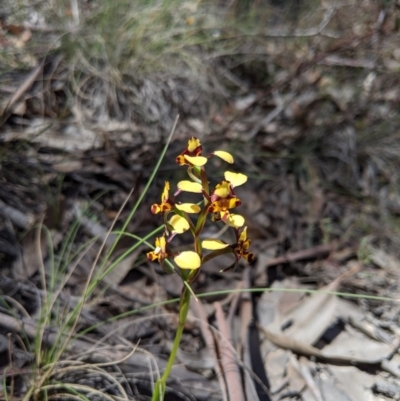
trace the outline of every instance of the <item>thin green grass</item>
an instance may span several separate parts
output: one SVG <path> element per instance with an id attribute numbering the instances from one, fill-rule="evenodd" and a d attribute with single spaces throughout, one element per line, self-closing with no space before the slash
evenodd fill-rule
<path id="1" fill-rule="evenodd" d="M 61 352 L 48 353 L 47 355 L 40 351 L 40 345 L 37 345 L 38 355 L 39 355 L 38 366 L 43 370 L 41 376 L 37 378 L 38 382 L 34 383 L 26 395 L 25 400 L 32 396 L 36 399 L 42 394 L 43 395 L 51 391 L 59 392 L 63 389 L 81 399 L 86 399 L 85 395 L 90 389 L 86 386 L 81 386 L 70 383 L 54 383 L 52 378 L 56 368 L 59 375 L 60 371 L 59 360 L 62 364 L 61 356 Z M 277 289 L 271 288 L 252 288 L 248 289 L 226 290 L 215 291 L 197 295 L 198 298 L 217 296 L 235 293 L 278 292 L 290 292 L 316 294 L 327 294 L 355 299 L 365 299 L 386 302 L 400 302 L 400 299 L 378 296 L 340 292 L 303 289 L 281 288 Z M 67 334 L 68 339 L 73 340 L 78 338 L 99 327 L 104 324 L 108 323 L 156 308 L 170 304 L 176 303 L 180 300 L 178 298 L 160 302 L 121 314 L 91 327 L 83 331 L 76 335 Z M 127 233 L 123 231 L 119 231 L 115 234 L 127 235 L 137 240 L 136 246 L 141 243 L 146 243 L 146 237 L 150 237 L 150 234 L 144 238 L 137 237 L 133 234 Z M 81 310 L 81 305 L 78 306 L 75 313 L 68 316 L 67 320 L 73 318 L 78 319 L 80 315 L 76 312 Z M 54 304 L 50 303 L 42 311 L 47 313 L 53 308 Z M 62 329 L 64 333 L 70 328 L 67 323 Z M 55 279 L 51 281 L 52 288 L 55 289 Z M 46 317 L 41 323 L 43 325 L 49 321 Z M 62 344 L 61 349 L 65 349 L 66 344 Z M 61 285 L 56 291 L 60 291 L 62 287 Z M 117 264 L 115 260 L 112 265 L 114 266 Z M 53 303 L 55 298 L 50 297 Z M 110 395 L 107 399 L 113 399 Z M 59 348 L 53 351 L 60 351 Z M 54 275 L 57 271 L 53 270 Z"/>
<path id="2" fill-rule="evenodd" d="M 57 303 L 57 299 L 68 280 L 81 259 L 98 238 L 91 239 L 74 251 L 73 248 L 80 225 L 79 218 L 73 223 L 66 234 L 57 257 L 54 252 L 50 232 L 46 227 L 41 227 L 40 235 L 46 235 L 49 248 L 48 269 L 43 263 L 40 270 L 41 281 L 44 292 L 43 302 L 41 306 L 39 323 L 36 337 L 34 341 L 34 351 L 36 358 L 36 368 L 31 378 L 29 388 L 24 397 L 24 401 L 33 396 L 35 400 L 42 397 L 48 398 L 48 391 L 70 390 L 70 394 L 82 399 L 86 399 L 85 393 L 90 392 L 95 393 L 99 390 L 91 389 L 86 386 L 59 384 L 53 382 L 52 378 L 56 368 L 59 374 L 58 363 L 67 347 L 69 342 L 74 338 L 81 312 L 86 301 L 94 292 L 105 277 L 126 257 L 134 251 L 142 244 L 147 243 L 148 239 L 164 228 L 162 226 L 142 238 L 127 232 L 128 227 L 144 198 L 156 175 L 167 150 L 178 121 L 177 117 L 172 128 L 171 132 L 154 168 L 152 173 L 139 197 L 120 230 L 115 232 L 116 238 L 103 259 L 100 262 L 100 257 L 105 246 L 107 239 L 112 232 L 116 223 L 132 192 L 128 196 L 114 220 L 98 252 L 88 276 L 83 293 L 75 307 L 70 311 L 59 313 L 60 307 Z M 59 327 L 58 338 L 48 350 L 43 347 L 43 339 L 45 328 L 52 325 L 54 315 L 58 317 L 55 326 Z M 124 234 L 137 240 L 135 244 L 114 260 L 112 260 L 113 251 Z M 102 394 L 109 400 L 115 400 L 111 396 Z"/>
<path id="3" fill-rule="evenodd" d="M 377 301 L 400 303 L 400 298 L 395 298 L 363 294 L 357 294 L 344 292 L 294 288 L 269 288 L 265 287 L 263 288 L 253 288 L 237 289 L 221 290 L 197 294 L 196 293 L 196 298 L 202 298 L 213 297 L 223 295 L 229 295 L 235 293 L 253 293 L 276 292 L 300 293 L 305 294 L 322 294 L 338 296 L 350 299 L 360 299 Z M 112 317 L 88 328 L 79 333 L 75 338 L 77 339 L 105 324 L 114 322 L 124 318 L 164 306 L 179 303 L 179 298 L 175 298 L 163 301 L 162 301 L 120 314 Z"/>

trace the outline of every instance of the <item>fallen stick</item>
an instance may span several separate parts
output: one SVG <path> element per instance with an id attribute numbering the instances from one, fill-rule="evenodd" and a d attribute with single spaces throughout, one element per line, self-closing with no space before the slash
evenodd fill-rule
<path id="1" fill-rule="evenodd" d="M 8 113 L 15 103 L 30 89 L 33 84 L 37 79 L 42 71 L 43 67 L 43 64 L 40 64 L 35 67 L 9 99 L 9 100 L 6 104 L 5 109 L 1 112 L 0 110 L 0 116 L 1 114 L 4 122 L 8 117 Z"/>
<path id="2" fill-rule="evenodd" d="M 292 253 L 288 253 L 285 255 L 272 259 L 267 263 L 267 267 L 277 266 L 276 265 L 289 263 L 299 261 L 318 258 L 325 257 L 329 255 L 333 248 L 333 246 L 329 244 L 325 245 L 321 245 L 311 248 Z"/>
<path id="3" fill-rule="evenodd" d="M 221 368 L 216 348 L 216 340 L 214 334 L 213 336 L 212 327 L 208 324 L 207 317 L 204 307 L 200 300 L 192 303 L 195 314 L 200 320 L 200 329 L 204 340 L 213 357 L 215 364 L 214 369 L 218 378 L 219 385 L 222 393 L 222 401 L 228 401 L 226 383 L 224 379 L 224 373 Z"/>
<path id="4" fill-rule="evenodd" d="M 231 331 L 227 324 L 222 308 L 221 304 L 217 302 L 214 303 L 217 324 L 221 333 L 220 350 L 220 356 L 222 369 L 224 373 L 227 386 L 229 401 L 245 401 L 244 395 L 240 371 L 239 367 L 236 361 L 236 356 L 233 349 Z"/>

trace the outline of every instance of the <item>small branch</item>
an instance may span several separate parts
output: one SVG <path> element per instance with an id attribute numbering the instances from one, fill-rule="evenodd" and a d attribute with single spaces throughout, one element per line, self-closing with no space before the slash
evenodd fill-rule
<path id="1" fill-rule="evenodd" d="M 321 245 L 311 248 L 303 250 L 297 252 L 289 253 L 283 256 L 278 257 L 271 260 L 267 263 L 267 267 L 277 266 L 276 265 L 289 263 L 299 261 L 318 258 L 325 257 L 329 255 L 333 248 L 333 246 L 329 244 L 325 245 Z"/>
<path id="2" fill-rule="evenodd" d="M 10 98 L 5 107 L 3 111 L 0 110 L 0 117 L 2 117 L 3 124 L 7 119 L 9 117 L 10 111 L 14 104 L 28 91 L 39 76 L 43 69 L 43 63 L 38 64 L 26 78 L 15 92 Z"/>
<path id="3" fill-rule="evenodd" d="M 370 69 L 374 69 L 376 66 L 374 61 L 364 59 L 362 60 L 358 60 L 347 58 L 342 57 L 334 55 L 332 55 L 327 57 L 323 60 L 319 62 L 319 64 L 331 66 L 337 66 L 350 67 Z"/>
<path id="4" fill-rule="evenodd" d="M 200 321 L 200 328 L 204 341 L 211 353 L 215 362 L 214 370 L 218 379 L 219 385 L 222 393 L 222 397 L 223 401 L 228 401 L 226 382 L 225 383 L 223 372 L 220 365 L 218 355 L 216 349 L 216 345 L 212 330 L 210 326 L 207 321 L 207 316 L 203 305 L 201 301 L 193 303 L 194 311 Z"/>
<path id="5" fill-rule="evenodd" d="M 34 216 L 29 213 L 24 213 L 17 209 L 4 203 L 4 202 L 0 200 L 0 213 L 8 217 L 12 222 L 14 224 L 18 227 L 26 230 L 32 226 L 35 220 Z"/>
<path id="6" fill-rule="evenodd" d="M 244 384 L 247 400 L 253 400 L 272 401 L 269 392 L 269 388 L 262 355 L 261 354 L 258 330 L 252 323 L 255 316 L 253 306 L 252 295 L 248 292 L 241 293 L 240 318 L 240 354 L 245 367 L 244 376 Z M 242 280 L 244 288 L 252 288 L 253 284 L 252 275 L 252 269 L 248 267 L 243 271 L 243 278 Z"/>
<path id="7" fill-rule="evenodd" d="M 242 384 L 242 381 L 238 365 L 237 365 L 231 343 L 232 340 L 231 331 L 226 322 L 221 304 L 215 301 L 214 305 L 216 310 L 216 320 L 223 339 L 220 344 L 221 364 L 225 375 L 229 397 L 229 401 L 245 401 Z"/>
<path id="8" fill-rule="evenodd" d="M 262 127 L 267 125 L 280 115 L 281 112 L 285 110 L 285 109 L 294 99 L 297 94 L 296 93 L 291 95 L 289 99 L 284 102 L 279 102 L 275 108 L 274 110 L 273 110 L 264 117 L 261 121 L 257 122 L 253 128 L 249 131 L 248 136 L 249 139 L 253 139 Z"/>

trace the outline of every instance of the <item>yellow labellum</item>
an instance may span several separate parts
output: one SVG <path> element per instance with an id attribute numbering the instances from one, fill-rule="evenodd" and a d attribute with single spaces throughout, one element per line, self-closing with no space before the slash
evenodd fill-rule
<path id="1" fill-rule="evenodd" d="M 197 204 L 189 203 L 186 203 L 182 204 L 177 204 L 175 205 L 178 210 L 188 213 L 198 213 L 202 210 L 201 209 Z"/>
<path id="2" fill-rule="evenodd" d="M 230 184 L 228 181 L 224 181 L 218 184 L 217 184 L 213 193 L 215 195 L 219 197 L 220 198 L 226 198 L 230 193 Z"/>
<path id="3" fill-rule="evenodd" d="M 200 167 L 206 164 L 208 159 L 206 157 L 200 156 L 192 156 L 184 155 L 184 157 L 190 164 Z"/>
<path id="4" fill-rule="evenodd" d="M 199 183 L 191 182 L 193 181 L 183 180 L 185 181 L 180 181 L 177 186 L 178 186 L 179 189 L 186 192 L 201 193 L 202 191 L 202 185 Z"/>
<path id="5" fill-rule="evenodd" d="M 185 251 L 183 252 L 182 252 L 174 258 L 175 263 L 181 268 L 184 269 L 195 269 L 199 268 L 201 264 L 201 260 L 199 256 L 196 252 L 190 251 Z"/>
<path id="6" fill-rule="evenodd" d="M 211 250 L 218 250 L 223 249 L 229 246 L 229 245 L 220 240 L 216 239 L 206 239 L 202 241 L 202 246 L 204 249 Z"/>
<path id="7" fill-rule="evenodd" d="M 229 153 L 224 151 L 216 150 L 218 151 L 214 151 L 213 154 L 218 157 L 231 164 L 235 163 L 234 162 L 234 159 L 232 155 Z"/>
<path id="8" fill-rule="evenodd" d="M 225 220 L 224 220 L 226 224 L 232 227 L 237 228 L 241 227 L 244 225 L 245 221 L 244 217 L 240 215 L 236 214 L 229 214 L 228 218 Z"/>
<path id="9" fill-rule="evenodd" d="M 174 215 L 169 221 L 169 223 L 173 228 L 173 232 L 180 234 L 188 230 L 189 229 L 189 225 L 188 221 L 184 218 L 178 215 Z"/>
<path id="10" fill-rule="evenodd" d="M 227 170 L 224 174 L 225 179 L 231 183 L 234 188 L 243 184 L 247 181 L 248 177 L 245 175 L 241 173 L 236 173 L 228 171 Z"/>

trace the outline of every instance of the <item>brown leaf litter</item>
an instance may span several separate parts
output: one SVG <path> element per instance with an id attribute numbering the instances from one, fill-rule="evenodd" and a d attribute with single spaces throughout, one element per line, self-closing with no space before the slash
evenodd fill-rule
<path id="1" fill-rule="evenodd" d="M 397 231 L 399 212 L 399 89 L 396 19 L 396 10 L 365 3 L 365 21 L 360 22 L 359 5 L 334 6 L 312 12 L 296 27 L 285 26 L 285 30 L 268 29 L 255 35 L 225 26 L 213 34 L 238 47 L 210 50 L 199 45 L 194 49 L 209 73 L 202 84 L 192 78 L 167 72 L 132 78 L 115 69 L 116 82 L 103 69 L 94 73 L 104 60 L 74 59 L 74 72 L 65 55 L 46 51 L 30 54 L 38 38 L 53 41 L 57 27 L 6 22 L 0 29 L 0 44 L 4 43 L 14 66 L 20 52 L 26 52 L 25 70 L 14 67 L 4 72 L 0 86 L 1 116 L 0 151 L 0 295 L 0 363 L 3 378 L 2 397 L 21 398 L 31 389 L 31 399 L 41 399 L 39 383 L 50 397 L 64 396 L 63 382 L 75 387 L 90 399 L 148 399 L 156 376 L 164 366 L 176 323 L 176 303 L 165 304 L 179 294 L 176 280 L 145 260 L 146 245 L 141 245 L 118 263 L 112 272 L 98 280 L 98 285 L 81 307 L 79 316 L 65 324 L 79 303 L 94 261 L 98 258 L 97 272 L 118 234 L 107 234 L 114 217 L 119 231 L 143 190 L 177 113 L 181 117 L 174 139 L 152 187 L 126 230 L 142 238 L 157 227 L 147 207 L 156 198 L 165 179 L 175 182 L 180 178 L 173 161 L 182 141 L 194 134 L 233 153 L 250 179 L 245 189 L 237 194 L 250 200 L 245 215 L 257 262 L 252 268 L 221 274 L 221 266 L 208 263 L 201 272 L 185 331 L 182 346 L 167 389 L 171 400 L 276 400 L 280 399 L 370 401 L 397 399 L 400 373 L 399 340 L 399 242 Z M 111 255 L 115 259 L 136 244 L 135 238 L 123 237 Z M 60 353 L 53 365 L 41 357 Z M 220 165 L 210 160 L 217 181 Z M 204 292 L 231 290 L 203 298 Z M 41 353 L 34 341 L 41 337 Z M 21 45 L 9 39 L 13 34 Z M 45 316 L 46 305 L 53 305 Z M 118 213 L 127 198 L 126 208 Z"/>

